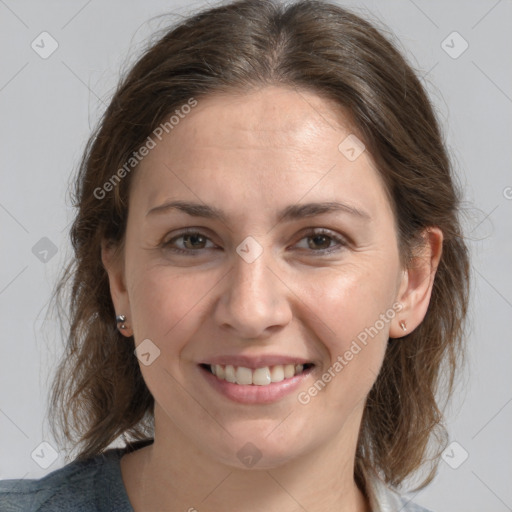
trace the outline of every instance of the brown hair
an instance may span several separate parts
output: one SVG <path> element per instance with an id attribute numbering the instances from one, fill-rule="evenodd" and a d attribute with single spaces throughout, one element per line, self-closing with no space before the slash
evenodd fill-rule
<path id="1" fill-rule="evenodd" d="M 434 476 L 446 433 L 436 395 L 443 390 L 448 398 L 453 390 L 454 376 L 463 355 L 464 327 L 469 291 L 468 253 L 458 219 L 460 199 L 436 116 L 420 81 L 397 49 L 371 24 L 341 7 L 324 1 L 299 1 L 286 6 L 259 0 L 249 0 L 220 5 L 192 16 L 173 28 L 152 45 L 122 80 L 97 129 L 89 141 L 79 169 L 73 198 L 77 211 L 70 235 L 76 258 L 67 266 L 55 292 L 62 297 L 67 281 L 73 281 L 69 293 L 69 329 L 66 348 L 53 382 L 49 413 L 53 435 L 61 439 L 59 428 L 69 442 L 79 446 L 78 460 L 98 454 L 120 436 L 127 442 L 152 438 L 154 400 L 144 382 L 131 344 L 117 330 L 106 270 L 102 266 L 100 245 L 103 238 L 122 246 L 127 219 L 129 186 L 136 167 L 99 199 L 97 192 L 137 151 L 156 127 L 186 102 L 219 92 L 245 91 L 270 84 L 311 90 L 332 100 L 349 113 L 383 177 L 395 212 L 401 257 L 407 265 L 425 227 L 438 226 L 444 234 L 443 252 L 434 283 L 429 309 L 422 324 L 402 340 L 390 339 L 381 371 L 367 399 L 356 455 L 355 478 L 362 487 L 368 470 L 378 471 L 390 485 L 398 486 L 427 460 L 431 469 L 418 488 L 427 484 Z"/>

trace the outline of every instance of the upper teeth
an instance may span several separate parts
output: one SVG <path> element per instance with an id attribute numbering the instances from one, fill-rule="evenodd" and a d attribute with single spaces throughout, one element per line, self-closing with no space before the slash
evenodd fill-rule
<path id="1" fill-rule="evenodd" d="M 240 366 L 236 367 L 229 365 L 210 365 L 211 372 L 220 379 L 233 383 L 244 385 L 250 385 L 252 384 L 262 386 L 268 385 L 273 382 L 279 382 L 287 378 L 290 378 L 302 372 L 303 368 L 303 364 L 287 364 L 285 365 L 277 365 L 270 368 L 264 367 L 253 370 L 249 368 Z"/>

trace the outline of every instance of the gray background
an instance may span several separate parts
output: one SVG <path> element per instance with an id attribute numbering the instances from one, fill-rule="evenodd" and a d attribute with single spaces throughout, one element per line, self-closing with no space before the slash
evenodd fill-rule
<path id="1" fill-rule="evenodd" d="M 54 445 L 44 420 L 49 381 L 63 346 L 54 318 L 44 321 L 48 300 L 59 271 L 71 253 L 67 233 L 72 213 L 66 193 L 71 173 L 75 170 L 86 141 L 109 100 L 120 72 L 135 60 L 150 34 L 207 3 L 176 1 L 26 1 L 0 0 L 0 106 L 1 110 L 0 267 L 1 356 L 0 361 L 0 478 L 39 478 L 65 464 L 62 452 L 49 468 L 41 468 L 30 455 L 45 441 Z M 512 345 L 511 341 L 512 295 L 511 259 L 512 195 L 511 153 L 512 137 L 512 2 L 508 0 L 463 1 L 383 0 L 358 2 L 339 1 L 365 16 L 382 21 L 400 42 L 400 46 L 423 78 L 435 103 L 465 194 L 465 224 L 473 257 L 474 290 L 471 309 L 468 367 L 460 382 L 446 419 L 453 444 L 434 481 L 426 490 L 410 494 L 414 501 L 437 512 L 512 511 L 512 371 Z M 30 46 L 43 30 L 49 32 L 59 45 L 53 54 L 44 60 Z M 465 42 L 452 32 L 457 31 L 470 46 L 455 59 Z M 171 11 L 172 17 L 154 17 Z"/>

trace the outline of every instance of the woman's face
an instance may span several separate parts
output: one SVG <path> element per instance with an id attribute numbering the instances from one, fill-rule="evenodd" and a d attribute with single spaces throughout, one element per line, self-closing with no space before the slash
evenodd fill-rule
<path id="1" fill-rule="evenodd" d="M 198 450 L 218 461 L 241 468 L 249 466 L 245 455 L 259 456 L 258 467 L 274 467 L 315 449 L 355 445 L 366 397 L 379 372 L 389 336 L 398 333 L 400 295 L 405 275 L 400 265 L 394 217 L 384 186 L 368 154 L 358 143 L 345 119 L 334 111 L 333 104 L 309 92 L 267 86 L 257 92 L 203 98 L 153 147 L 133 175 L 120 288 L 112 287 L 117 312 L 126 314 L 134 333 L 143 377 L 156 402 L 155 419 L 158 433 L 177 426 Z M 200 364 L 232 364 L 236 379 L 254 379 L 260 384 L 242 384 L 218 378 Z M 269 377 L 278 381 L 291 370 L 280 366 L 304 362 L 315 364 L 306 373 L 264 386 Z M 179 200 L 183 208 L 168 205 Z M 223 369 L 232 381 L 231 369 Z"/>

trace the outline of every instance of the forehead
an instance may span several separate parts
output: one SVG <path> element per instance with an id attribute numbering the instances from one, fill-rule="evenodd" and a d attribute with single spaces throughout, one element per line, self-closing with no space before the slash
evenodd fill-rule
<path id="1" fill-rule="evenodd" d="M 288 201 L 300 201 L 298 195 L 309 194 L 308 200 L 338 190 L 349 196 L 365 196 L 368 202 L 375 203 L 383 191 L 383 184 L 369 154 L 365 151 L 355 160 L 351 161 L 340 149 L 340 143 L 354 135 L 352 125 L 341 109 L 334 101 L 323 98 L 309 91 L 277 87 L 266 87 L 259 90 L 244 93 L 218 94 L 198 100 L 197 105 L 172 128 L 141 163 L 135 174 L 131 192 L 143 202 L 142 207 L 147 209 L 160 201 L 176 196 L 211 202 L 213 192 L 222 201 L 218 194 L 231 192 L 231 197 L 238 195 L 241 199 L 258 197 L 265 206 L 271 205 L 286 195 Z"/>
<path id="2" fill-rule="evenodd" d="M 257 137 L 254 141 L 256 145 L 268 147 L 279 146 L 286 142 L 293 145 L 300 139 L 310 135 L 313 130 L 350 131 L 347 116 L 339 105 L 333 101 L 319 96 L 313 92 L 285 87 L 270 86 L 244 93 L 218 94 L 202 99 L 194 113 L 200 114 L 203 120 L 213 122 L 218 129 L 228 130 L 242 138 L 254 133 Z M 202 136 L 208 135 L 203 132 Z"/>

